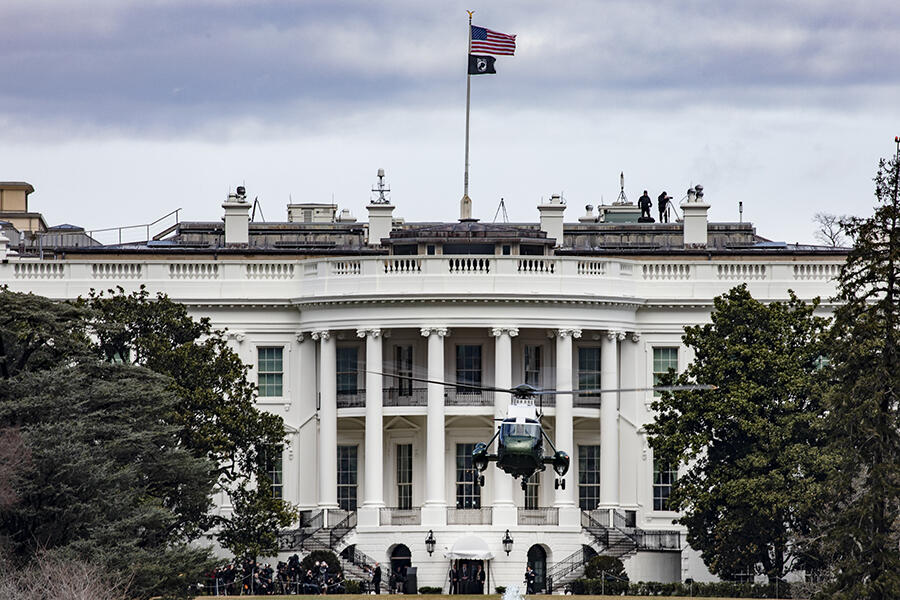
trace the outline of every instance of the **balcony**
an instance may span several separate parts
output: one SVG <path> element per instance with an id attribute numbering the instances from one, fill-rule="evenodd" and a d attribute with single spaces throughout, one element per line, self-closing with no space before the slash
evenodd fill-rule
<path id="1" fill-rule="evenodd" d="M 365 406 L 365 390 L 352 390 L 354 391 L 338 392 L 336 402 L 338 408 L 357 408 Z"/>
<path id="2" fill-rule="evenodd" d="M 404 526 L 421 525 L 421 507 L 408 508 L 384 507 L 380 509 L 380 525 L 385 526 Z"/>
<path id="3" fill-rule="evenodd" d="M 492 507 L 486 507 L 484 508 L 447 508 L 447 525 L 488 525 L 492 524 Z"/>
<path id="4" fill-rule="evenodd" d="M 472 390 L 451 388 L 447 388 L 445 392 L 445 406 L 494 406 L 494 392 L 485 391 L 479 392 Z"/>
<path id="5" fill-rule="evenodd" d="M 383 406 L 388 407 L 421 406 L 427 406 L 427 389 L 423 388 L 409 389 L 387 388 L 383 390 Z"/>
<path id="6" fill-rule="evenodd" d="M 555 525 L 559 525 L 559 513 L 558 508 L 552 507 L 529 509 L 519 508 L 517 512 L 517 521 L 518 525 L 530 525 L 534 526 Z"/>

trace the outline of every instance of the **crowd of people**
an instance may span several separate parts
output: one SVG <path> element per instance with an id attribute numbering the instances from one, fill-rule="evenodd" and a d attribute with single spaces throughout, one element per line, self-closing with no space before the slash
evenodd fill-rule
<path id="1" fill-rule="evenodd" d="M 237 564 L 231 563 L 217 567 L 207 575 L 205 583 L 201 584 L 206 595 L 221 596 L 291 594 L 315 595 L 320 594 L 340 594 L 345 592 L 345 586 L 341 571 L 336 565 L 333 569 L 324 561 L 317 561 L 311 569 L 303 570 L 299 556 L 295 554 L 286 561 L 279 561 L 274 570 L 269 563 L 259 564 L 249 559 Z"/>
<path id="2" fill-rule="evenodd" d="M 451 563 L 448 575 L 451 595 L 473 595 L 484 594 L 486 574 L 480 563 L 473 567 L 466 563 L 460 563 L 457 561 Z"/>

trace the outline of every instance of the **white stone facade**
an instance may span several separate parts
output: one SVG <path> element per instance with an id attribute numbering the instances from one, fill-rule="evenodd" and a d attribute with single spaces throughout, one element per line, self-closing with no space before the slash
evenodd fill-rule
<path id="1" fill-rule="evenodd" d="M 280 386 L 274 385 L 258 398 L 259 407 L 284 417 L 288 442 L 282 458 L 282 497 L 312 514 L 327 509 L 326 525 L 342 518 L 351 494 L 355 494 L 357 525 L 338 542 L 338 551 L 349 545 L 386 565 L 398 543 L 409 547 L 420 585 L 446 585 L 446 551 L 463 535 L 478 535 L 492 548 L 491 586 L 521 583 L 530 547 L 541 545 L 548 569 L 586 545 L 595 545 L 580 508 L 580 446 L 599 456 L 599 486 L 591 488 L 591 519 L 627 516 L 638 530 L 679 532 L 672 512 L 654 509 L 653 458 L 642 427 L 651 420 L 652 393 L 607 393 L 596 399 L 562 394 L 544 405 L 544 426 L 555 444 L 573 457 L 565 489 L 554 489 L 552 469 L 543 473 L 530 510 L 518 483 L 491 465 L 478 503 L 457 494 L 457 445 L 487 441 L 510 399 L 501 394 L 476 396 L 426 383 L 401 391 L 396 380 L 365 371 L 395 370 L 409 361 L 415 375 L 452 382 L 458 374 L 457 352 L 470 352 L 484 384 L 508 387 L 535 377 L 542 388 L 577 390 L 580 381 L 597 381 L 604 389 L 652 386 L 655 349 L 667 348 L 665 358 L 683 369 L 692 358 L 679 341 L 685 325 L 707 322 L 713 297 L 744 281 L 758 300 L 786 299 L 791 288 L 803 299 L 831 297 L 841 257 L 769 253 L 761 256 L 606 257 L 588 256 L 338 256 L 304 259 L 247 256 L 201 257 L 126 254 L 116 257 L 42 260 L 10 256 L 0 266 L 0 285 L 59 299 L 73 299 L 94 289 L 146 287 L 152 293 L 163 292 L 228 331 L 234 348 L 258 377 L 262 347 L 282 359 L 280 374 L 267 362 L 265 375 L 280 375 Z M 624 559 L 631 579 L 665 581 L 710 578 L 694 552 L 639 548 Z M 355 487 L 336 469 L 337 447 L 356 448 Z M 500 543 L 507 529 L 515 543 L 507 556 Z M 427 554 L 424 541 L 430 530 L 437 543 L 433 555 Z M 349 370 L 338 362 L 352 356 L 360 365 Z M 526 374 L 526 352 L 532 361 Z"/>

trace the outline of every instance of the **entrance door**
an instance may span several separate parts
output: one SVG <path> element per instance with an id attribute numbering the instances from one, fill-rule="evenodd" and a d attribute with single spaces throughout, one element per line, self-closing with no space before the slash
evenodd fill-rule
<path id="1" fill-rule="evenodd" d="M 529 550 L 527 556 L 527 563 L 531 566 L 535 573 L 535 580 L 536 592 L 541 593 L 546 589 L 546 575 L 547 571 L 546 556 L 546 552 L 542 546 L 538 545 L 533 545 Z"/>
<path id="2" fill-rule="evenodd" d="M 483 560 L 457 560 L 457 573 L 459 580 L 458 594 L 480 594 L 484 593 L 482 586 L 478 581 L 478 576 L 479 567 L 484 573 L 485 564 Z M 486 582 L 486 572 L 484 574 Z M 464 572 L 466 578 L 464 581 Z"/>
<path id="3" fill-rule="evenodd" d="M 390 591 L 394 591 L 406 581 L 406 573 L 407 567 L 411 566 L 411 553 L 408 547 L 402 544 L 398 544 L 394 548 L 391 553 L 390 565 L 391 569 L 389 583 L 394 584 Z"/>

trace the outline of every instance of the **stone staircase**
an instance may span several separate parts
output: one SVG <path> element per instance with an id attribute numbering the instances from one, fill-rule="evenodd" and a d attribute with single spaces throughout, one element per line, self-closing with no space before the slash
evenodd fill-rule
<path id="1" fill-rule="evenodd" d="M 326 514 L 324 511 L 306 511 L 302 513 L 299 528 L 281 532 L 279 536 L 279 546 L 282 551 L 293 551 L 305 556 L 314 551 L 321 550 L 333 552 L 338 556 L 345 578 L 361 580 L 365 580 L 369 577 L 365 569 L 374 567 L 375 560 L 360 551 L 351 543 L 356 526 L 357 513 L 353 511 L 339 511 L 333 510 Z"/>

